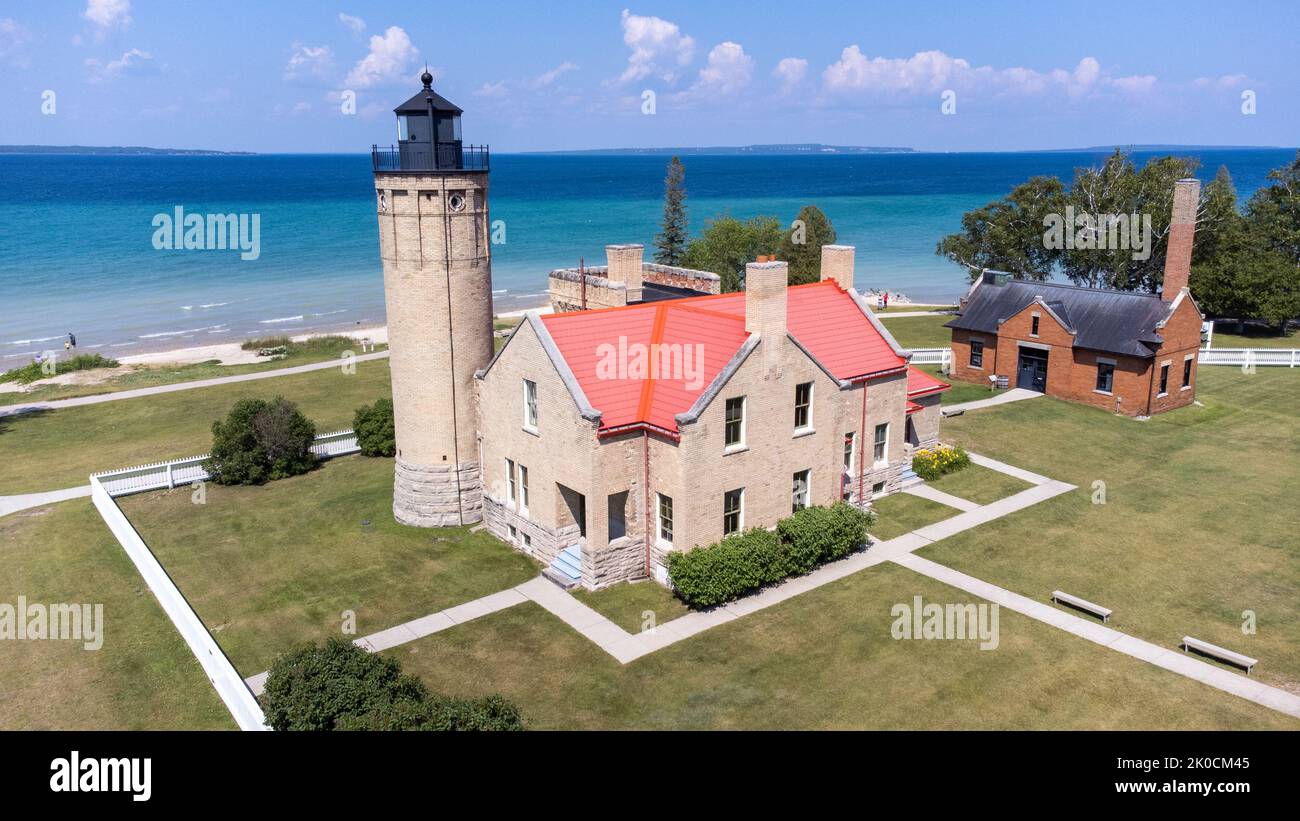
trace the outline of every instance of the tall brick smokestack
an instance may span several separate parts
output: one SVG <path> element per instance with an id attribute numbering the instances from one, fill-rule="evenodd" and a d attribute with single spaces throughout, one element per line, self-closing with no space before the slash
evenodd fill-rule
<path id="1" fill-rule="evenodd" d="M 1173 301 L 1183 288 L 1188 287 L 1198 205 L 1201 183 L 1196 179 L 1181 179 L 1175 184 L 1163 282 L 1162 296 L 1165 301 Z"/>

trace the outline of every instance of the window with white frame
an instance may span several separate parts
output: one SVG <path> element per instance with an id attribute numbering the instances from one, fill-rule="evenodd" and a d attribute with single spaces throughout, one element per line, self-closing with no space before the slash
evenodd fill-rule
<path id="1" fill-rule="evenodd" d="M 1158 396 L 1163 396 L 1167 394 L 1169 373 L 1169 363 L 1163 363 L 1160 371 L 1159 390 Z"/>
<path id="2" fill-rule="evenodd" d="M 856 432 L 848 432 L 844 438 L 843 465 L 845 472 L 852 472 L 855 460 L 856 442 Z"/>
<path id="3" fill-rule="evenodd" d="M 505 468 L 507 483 L 508 501 L 514 503 L 517 499 L 516 467 L 513 459 L 505 458 Z"/>
<path id="4" fill-rule="evenodd" d="M 1040 315 L 1036 313 L 1031 316 L 1031 325 L 1030 336 L 1035 337 L 1039 336 Z"/>
<path id="5" fill-rule="evenodd" d="M 723 532 L 724 536 L 740 532 L 743 527 L 743 512 L 744 488 L 724 492 L 724 513 Z"/>
<path id="6" fill-rule="evenodd" d="M 806 469 L 793 474 L 792 489 L 792 513 L 803 509 L 809 506 L 809 497 L 810 475 L 811 471 Z"/>
<path id="7" fill-rule="evenodd" d="M 519 496 L 520 508 L 522 512 L 526 513 L 529 505 L 530 493 L 529 495 L 528 472 L 528 468 L 520 463 L 518 466 Z"/>
<path id="8" fill-rule="evenodd" d="M 523 379 L 523 428 L 536 433 L 538 422 L 537 389 L 536 383 L 530 380 Z"/>
<path id="9" fill-rule="evenodd" d="M 1098 360 L 1095 390 L 1102 393 L 1112 393 L 1113 389 L 1113 384 L 1115 364 L 1112 362 L 1104 360 Z"/>
<path id="10" fill-rule="evenodd" d="M 796 384 L 795 395 L 795 409 L 794 426 L 797 431 L 807 429 L 811 423 L 811 410 L 813 387 L 813 382 Z"/>
<path id="11" fill-rule="evenodd" d="M 1191 388 L 1192 372 L 1194 358 L 1193 356 L 1188 356 L 1184 361 L 1182 384 L 1183 389 Z"/>
<path id="12" fill-rule="evenodd" d="M 670 545 L 673 541 L 673 502 L 672 498 L 660 493 L 657 497 L 658 541 Z"/>
<path id="13" fill-rule="evenodd" d="M 969 365 L 971 368 L 982 369 L 983 364 L 984 346 L 984 341 L 977 339 L 971 339 L 969 345 L 970 354 L 969 359 Z"/>
<path id="14" fill-rule="evenodd" d="M 883 423 L 875 426 L 874 435 L 874 440 L 873 459 L 876 465 L 887 463 L 888 431 L 889 427 L 888 423 Z"/>
<path id="15" fill-rule="evenodd" d="M 745 445 L 745 397 L 734 397 L 726 400 L 725 411 L 724 436 L 724 448 L 739 448 Z"/>

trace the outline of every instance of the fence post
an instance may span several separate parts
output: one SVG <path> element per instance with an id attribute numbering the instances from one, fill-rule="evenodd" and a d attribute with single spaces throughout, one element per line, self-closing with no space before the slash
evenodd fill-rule
<path id="1" fill-rule="evenodd" d="M 173 475 L 173 463 L 169 461 L 166 467 L 166 473 L 167 485 L 169 489 L 174 489 L 175 485 Z"/>

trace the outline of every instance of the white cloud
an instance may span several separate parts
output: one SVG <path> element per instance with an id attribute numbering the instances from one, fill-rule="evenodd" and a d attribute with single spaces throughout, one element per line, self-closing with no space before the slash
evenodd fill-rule
<path id="1" fill-rule="evenodd" d="M 83 16 L 88 21 L 103 30 L 128 28 L 132 22 L 130 14 L 131 7 L 130 0 L 88 0 Z"/>
<path id="2" fill-rule="evenodd" d="M 338 21 L 357 35 L 364 32 L 366 25 L 365 21 L 359 17 L 340 12 L 338 15 Z"/>
<path id="3" fill-rule="evenodd" d="M 788 57 L 782 59 L 773 71 L 771 75 L 781 81 L 783 91 L 789 91 L 802 82 L 806 75 L 808 66 L 808 60 L 802 58 Z"/>
<path id="4" fill-rule="evenodd" d="M 372 35 L 369 42 L 370 52 L 356 64 L 345 79 L 345 85 L 350 88 L 366 88 L 383 85 L 405 83 L 409 78 L 411 67 L 418 56 L 418 50 L 414 47 L 405 31 L 401 27 L 391 26 L 381 35 Z"/>
<path id="5" fill-rule="evenodd" d="M 502 82 L 493 83 L 487 82 L 473 92 L 476 96 L 491 99 L 499 99 L 505 97 L 508 92 L 506 84 Z"/>
<path id="6" fill-rule="evenodd" d="M 551 85 L 561 76 L 566 73 L 578 69 L 577 65 L 569 61 L 565 61 L 557 66 L 545 72 L 533 79 L 532 84 L 536 87 L 542 87 Z"/>
<path id="7" fill-rule="evenodd" d="M 32 34 L 28 29 L 11 18 L 0 18 L 0 58 L 9 58 L 25 66 L 25 61 L 21 60 L 18 53 L 23 46 L 32 40 Z"/>
<path id="8" fill-rule="evenodd" d="M 697 92 L 713 92 L 725 94 L 731 93 L 747 86 L 752 78 L 754 59 L 747 55 L 741 45 L 728 41 L 717 45 L 709 52 L 706 66 L 700 70 L 698 78 L 691 90 Z"/>
<path id="9" fill-rule="evenodd" d="M 973 66 L 966 60 L 935 50 L 919 52 L 906 58 L 867 57 L 856 44 L 843 49 L 839 60 L 826 67 L 822 76 L 825 89 L 831 93 L 934 94 L 948 89 L 976 91 L 992 94 L 1014 93 L 1020 94 L 1063 93 L 1072 97 L 1082 97 L 1108 90 L 1136 93 L 1151 90 L 1159 80 L 1153 75 L 1136 75 L 1113 77 L 1091 56 L 1084 57 L 1071 69 L 1057 68 L 1044 72 L 1022 67 Z"/>
<path id="10" fill-rule="evenodd" d="M 323 79 L 333 72 L 334 56 L 332 50 L 327 46 L 310 46 L 294 43 L 292 53 L 285 68 L 284 79 L 288 81 L 300 81 L 306 79 Z"/>
<path id="11" fill-rule="evenodd" d="M 1207 88 L 1224 90 L 1247 86 L 1251 83 L 1250 79 L 1246 74 L 1237 73 L 1224 75 L 1217 77 L 1199 77 L 1192 83 L 1199 88 Z"/>
<path id="12" fill-rule="evenodd" d="M 132 47 L 119 58 L 103 65 L 96 59 L 85 59 L 85 66 L 91 70 L 90 79 L 94 84 L 109 81 L 122 76 L 142 76 L 160 73 L 159 69 L 151 54 Z"/>
<path id="13" fill-rule="evenodd" d="M 625 8 L 620 15 L 624 42 L 631 50 L 627 67 L 619 78 L 619 82 L 632 82 L 655 74 L 670 82 L 675 81 L 679 67 L 687 65 L 693 60 L 695 42 L 691 37 L 683 35 L 676 24 L 657 17 L 633 15 Z"/>

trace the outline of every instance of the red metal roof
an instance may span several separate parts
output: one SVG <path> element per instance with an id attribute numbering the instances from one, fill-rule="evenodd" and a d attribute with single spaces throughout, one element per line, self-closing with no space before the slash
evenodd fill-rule
<path id="1" fill-rule="evenodd" d="M 909 399 L 941 392 L 950 389 L 950 385 L 914 367 L 908 366 L 908 381 L 907 390 Z"/>
<path id="2" fill-rule="evenodd" d="M 547 315 L 541 318 L 593 407 L 602 412 L 601 431 L 646 424 L 676 433 L 676 415 L 688 410 L 749 337 L 744 327 L 745 296 L 742 292 L 639 304 L 625 307 Z M 838 379 L 847 380 L 897 371 L 906 365 L 864 315 L 847 292 L 830 280 L 788 288 L 787 331 Z M 660 367 L 645 374 L 638 371 L 657 351 Z"/>
<path id="3" fill-rule="evenodd" d="M 923 410 L 922 406 L 909 400 L 906 403 L 906 408 L 905 413 L 909 415 Z"/>

